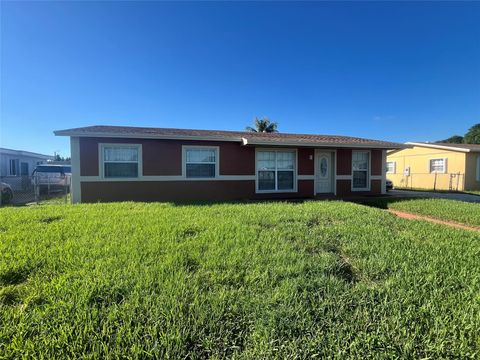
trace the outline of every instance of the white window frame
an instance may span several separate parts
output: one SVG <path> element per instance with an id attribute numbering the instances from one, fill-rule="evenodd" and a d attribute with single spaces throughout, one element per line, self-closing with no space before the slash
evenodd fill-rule
<path id="1" fill-rule="evenodd" d="M 219 146 L 193 145 L 182 145 L 182 178 L 195 181 L 196 180 L 210 180 L 208 179 L 214 180 L 219 178 L 219 174 L 220 154 Z M 187 165 L 186 160 L 186 154 L 187 150 L 215 150 L 215 173 L 214 177 L 187 177 L 186 166 Z M 201 162 L 201 164 L 210 164 L 212 163 Z"/>
<path id="2" fill-rule="evenodd" d="M 143 165 L 142 146 L 141 144 L 119 143 L 99 143 L 99 174 L 102 179 L 106 179 L 110 181 L 120 181 L 137 180 L 143 176 Z M 105 163 L 104 158 L 104 148 L 106 147 L 129 148 L 136 147 L 138 152 L 137 166 L 138 172 L 136 177 L 105 177 L 104 166 Z"/>
<path id="3" fill-rule="evenodd" d="M 439 173 L 446 173 L 447 171 L 447 158 L 432 158 L 428 160 L 428 170 L 430 174 Z M 432 161 L 434 161 L 435 160 L 442 160 L 443 162 L 443 170 L 441 171 L 432 171 Z"/>
<path id="4" fill-rule="evenodd" d="M 370 191 L 371 189 L 371 151 L 369 150 L 352 150 L 352 155 L 351 162 L 352 160 L 351 169 L 351 190 L 352 192 L 365 191 Z M 354 179 L 353 158 L 353 154 L 355 153 L 367 153 L 368 155 L 368 167 L 366 171 L 367 173 L 367 187 L 363 188 L 354 188 Z"/>
<path id="5" fill-rule="evenodd" d="M 386 173 L 389 174 L 396 174 L 396 161 L 387 161 L 386 164 Z M 393 171 L 388 171 L 388 166 L 389 162 L 391 164 L 393 164 Z"/>
<path id="6" fill-rule="evenodd" d="M 11 158 L 13 159 L 9 159 L 9 176 L 19 176 L 20 174 L 20 161 L 19 159 L 15 159 Z M 14 163 L 15 171 L 12 171 L 12 162 Z"/>
<path id="7" fill-rule="evenodd" d="M 273 193 L 293 193 L 298 192 L 298 150 L 290 148 L 255 148 L 255 187 L 256 193 L 262 194 Z M 277 152 L 290 152 L 294 153 L 294 157 L 293 182 L 293 189 L 290 190 L 286 189 L 282 189 L 278 190 L 277 175 L 277 171 L 278 171 L 276 163 L 278 158 L 275 156 L 275 190 L 259 190 L 259 180 L 258 157 L 258 152 L 264 152 L 262 151 Z M 282 171 L 282 169 L 279 170 Z"/>

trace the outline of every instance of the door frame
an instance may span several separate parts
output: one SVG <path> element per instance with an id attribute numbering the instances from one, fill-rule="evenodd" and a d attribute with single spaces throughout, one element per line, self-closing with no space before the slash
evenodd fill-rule
<path id="1" fill-rule="evenodd" d="M 332 180 L 332 191 L 335 197 L 337 193 L 336 189 L 337 177 L 337 149 L 328 149 L 316 148 L 314 152 L 314 193 L 315 197 L 317 194 L 317 171 L 319 171 L 317 163 L 319 153 L 327 153 L 325 152 L 331 153 L 331 157 L 332 177 L 331 182 Z M 318 193 L 319 194 L 329 194 L 327 193 Z"/>

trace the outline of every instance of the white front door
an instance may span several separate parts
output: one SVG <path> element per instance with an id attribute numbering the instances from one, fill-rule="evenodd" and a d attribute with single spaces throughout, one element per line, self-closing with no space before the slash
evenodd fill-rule
<path id="1" fill-rule="evenodd" d="M 316 193 L 333 193 L 332 184 L 332 174 L 333 170 L 332 163 L 332 152 L 320 152 L 320 151 L 316 153 L 316 172 L 315 176 L 316 188 Z"/>

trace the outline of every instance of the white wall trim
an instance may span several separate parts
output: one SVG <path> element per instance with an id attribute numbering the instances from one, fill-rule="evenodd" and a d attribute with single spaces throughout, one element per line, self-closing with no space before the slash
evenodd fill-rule
<path id="1" fill-rule="evenodd" d="M 315 180 L 315 175 L 298 175 L 297 178 L 297 180 Z"/>
<path id="2" fill-rule="evenodd" d="M 255 175 L 221 175 L 216 178 L 186 178 L 180 175 L 176 176 L 167 176 L 141 176 L 137 178 L 103 178 L 99 176 L 81 176 L 80 179 L 81 182 L 142 182 L 146 181 L 155 182 L 182 181 L 182 182 L 201 181 L 255 181 L 256 179 Z"/>
<path id="3" fill-rule="evenodd" d="M 72 171 L 71 186 L 71 203 L 75 204 L 77 203 L 81 203 L 81 192 L 80 159 L 80 142 L 78 137 L 70 137 L 71 155 L 71 167 Z"/>
<path id="4" fill-rule="evenodd" d="M 336 175 L 336 180 L 352 180 L 352 177 L 354 176 L 350 175 Z"/>

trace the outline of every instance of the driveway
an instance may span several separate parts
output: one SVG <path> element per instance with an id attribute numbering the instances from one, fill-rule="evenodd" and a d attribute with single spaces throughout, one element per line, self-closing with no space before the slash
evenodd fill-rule
<path id="1" fill-rule="evenodd" d="M 431 198 L 437 198 L 470 202 L 480 203 L 480 196 L 471 194 L 455 193 L 430 192 L 426 191 L 420 191 L 398 190 L 392 190 L 387 193 L 393 197 L 408 197 Z"/>

